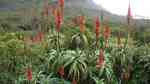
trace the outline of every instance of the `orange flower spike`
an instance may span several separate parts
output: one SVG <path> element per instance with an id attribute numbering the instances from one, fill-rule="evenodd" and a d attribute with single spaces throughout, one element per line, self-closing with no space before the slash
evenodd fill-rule
<path id="1" fill-rule="evenodd" d="M 57 32 L 60 32 L 60 28 L 62 23 L 62 17 L 59 10 L 57 9 L 56 8 L 55 20 L 56 24 L 56 28 Z"/>
<path id="2" fill-rule="evenodd" d="M 56 8 L 55 7 L 51 7 L 51 12 L 54 18 L 56 15 Z"/>
<path id="3" fill-rule="evenodd" d="M 64 17 L 64 5 L 65 1 L 63 0 L 59 0 L 58 3 L 60 7 L 60 13 L 63 20 Z"/>
<path id="4" fill-rule="evenodd" d="M 130 4 L 130 1 L 129 3 L 128 10 L 127 19 L 127 23 L 130 24 L 130 22 L 132 15 Z"/>
<path id="5" fill-rule="evenodd" d="M 58 10 L 58 8 L 54 7 L 53 11 L 55 19 L 56 19 Z"/>
<path id="6" fill-rule="evenodd" d="M 61 66 L 59 69 L 59 73 L 62 78 L 64 75 L 64 66 Z"/>
<path id="7" fill-rule="evenodd" d="M 59 4 L 62 9 L 64 6 L 64 0 L 59 0 Z"/>
<path id="8" fill-rule="evenodd" d="M 32 70 L 29 66 L 27 69 L 27 78 L 30 82 L 32 79 Z"/>
<path id="9" fill-rule="evenodd" d="M 80 16 L 79 18 L 80 26 L 80 32 L 83 33 L 85 29 L 84 30 L 85 24 L 85 20 L 84 16 Z"/>
<path id="10" fill-rule="evenodd" d="M 104 33 L 105 40 L 107 40 L 109 37 L 111 33 L 111 29 L 109 28 L 108 23 L 105 28 Z"/>

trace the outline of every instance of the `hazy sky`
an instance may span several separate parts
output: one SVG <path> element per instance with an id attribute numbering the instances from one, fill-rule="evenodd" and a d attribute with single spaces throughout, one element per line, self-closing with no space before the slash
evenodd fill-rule
<path id="1" fill-rule="evenodd" d="M 113 13 L 120 15 L 127 15 L 129 0 L 93 0 L 95 3 L 100 5 L 107 10 Z M 144 18 L 149 18 L 150 20 L 150 0 L 130 0 L 132 15 L 137 18 L 140 18 L 141 16 L 143 17 L 144 15 Z"/>

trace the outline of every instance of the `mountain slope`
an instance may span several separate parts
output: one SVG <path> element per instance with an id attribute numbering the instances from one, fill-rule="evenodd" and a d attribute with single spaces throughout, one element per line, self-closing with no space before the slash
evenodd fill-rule
<path id="1" fill-rule="evenodd" d="M 113 14 L 108 11 L 107 11 L 103 8 L 101 6 L 97 6 L 92 0 L 65 0 L 65 15 L 68 16 L 86 15 L 87 16 L 100 16 L 102 12 L 101 13 L 101 9 L 103 9 L 103 13 L 104 17 L 105 17 L 109 18 L 110 21 L 114 23 L 125 23 L 126 21 L 126 17 L 124 16 L 120 16 Z M 3 11 L 10 11 L 14 10 L 12 11 L 23 8 L 29 9 L 27 8 L 32 7 L 33 3 L 33 1 L 34 1 L 34 4 L 36 4 L 37 8 L 43 7 L 42 4 L 43 6 L 43 2 L 44 0 L 4 0 L 0 0 L 0 12 Z M 145 23 L 145 20 L 134 20 L 138 23 L 136 24 L 141 24 Z M 56 4 L 57 0 L 49 0 L 51 5 L 52 3 L 53 5 Z"/>
<path id="2" fill-rule="evenodd" d="M 89 16 L 93 16 L 100 15 L 101 13 L 100 9 L 104 9 L 102 7 L 98 6 L 91 0 L 65 0 L 65 12 L 66 14 L 64 15 L 79 15 L 83 14 Z M 32 7 L 33 3 L 33 0 L 0 0 L 0 11 L 12 11 L 17 10 L 22 8 L 26 8 L 29 9 L 27 8 Z M 38 5 L 37 6 L 37 7 L 41 7 L 42 4 L 43 6 L 43 1 L 45 0 L 36 0 L 34 4 Z M 112 14 L 107 11 L 104 10 L 103 13 L 104 11 L 104 15 L 108 16 L 112 16 L 110 15 L 115 16 L 113 15 Z M 51 2 L 51 4 L 54 4 L 58 1 L 56 0 L 50 0 Z"/>
<path id="3" fill-rule="evenodd" d="M 26 8 L 31 6 L 32 2 L 32 0 L 0 0 L 0 11 L 13 11 L 20 8 Z"/>

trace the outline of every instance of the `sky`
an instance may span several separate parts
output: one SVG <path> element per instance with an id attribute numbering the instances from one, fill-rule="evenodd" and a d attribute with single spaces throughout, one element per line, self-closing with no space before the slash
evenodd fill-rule
<path id="1" fill-rule="evenodd" d="M 100 5 L 104 8 L 112 13 L 120 15 L 127 15 L 129 0 L 92 0 L 98 5 Z M 132 16 L 135 18 L 144 18 L 148 19 L 146 18 L 150 19 L 150 0 L 130 0 L 131 9 L 132 13 Z"/>

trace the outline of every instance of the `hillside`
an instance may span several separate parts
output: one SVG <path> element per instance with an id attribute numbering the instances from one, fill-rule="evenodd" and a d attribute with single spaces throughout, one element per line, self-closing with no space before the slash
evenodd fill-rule
<path id="1" fill-rule="evenodd" d="M 103 14 L 105 18 L 105 15 L 108 19 L 109 17 L 110 22 L 116 24 L 120 23 L 122 24 L 126 24 L 126 18 L 125 16 L 121 16 L 114 14 L 110 13 L 110 12 L 105 10 L 103 7 L 99 6 L 98 6 L 91 0 L 65 0 L 65 15 L 68 16 L 85 15 L 90 17 L 95 16 L 100 16 L 102 12 L 101 9 L 103 10 Z M 23 8 L 30 11 L 30 8 L 34 5 L 32 4 L 36 5 L 36 8 L 42 8 L 43 6 L 43 0 L 34 0 L 36 1 L 32 0 L 0 0 L 0 11 L 1 13 L 7 11 L 15 11 L 22 10 L 22 8 Z M 134 24 L 135 22 L 137 27 L 142 26 L 147 26 L 148 24 L 148 20 L 134 20 Z M 50 4 L 54 5 L 57 1 L 58 0 L 49 0 Z"/>

